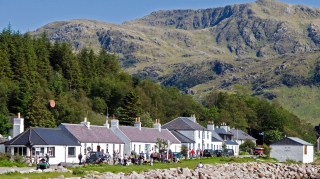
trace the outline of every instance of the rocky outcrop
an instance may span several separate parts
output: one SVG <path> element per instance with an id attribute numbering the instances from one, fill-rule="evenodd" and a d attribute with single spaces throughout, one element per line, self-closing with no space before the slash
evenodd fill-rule
<path id="1" fill-rule="evenodd" d="M 149 179 L 158 178 L 176 178 L 181 179 L 190 178 L 197 178 L 201 179 L 210 178 L 222 178 L 226 179 L 249 178 L 315 178 L 313 179 L 320 178 L 320 166 L 300 164 L 263 163 L 262 163 L 232 163 L 228 164 L 211 165 L 205 164 L 203 168 L 190 169 L 188 168 L 176 168 L 166 169 L 160 170 L 160 169 L 139 173 L 134 172 L 127 174 L 120 173 L 118 174 L 114 174 L 109 172 L 93 176 L 91 175 L 84 178 L 98 178 L 102 179 L 111 178 L 125 178 L 136 179 L 145 178 Z"/>

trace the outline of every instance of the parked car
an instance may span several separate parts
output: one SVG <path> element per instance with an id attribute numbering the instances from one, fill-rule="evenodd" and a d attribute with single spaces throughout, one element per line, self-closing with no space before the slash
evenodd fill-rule
<path id="1" fill-rule="evenodd" d="M 263 152 L 264 148 L 260 147 L 256 147 L 254 150 L 253 154 L 255 155 L 259 155 L 259 156 L 263 155 Z"/>
<path id="2" fill-rule="evenodd" d="M 95 164 L 105 162 L 103 161 L 107 160 L 107 156 L 104 153 L 100 152 L 96 152 L 92 151 L 87 153 L 86 163 Z"/>
<path id="3" fill-rule="evenodd" d="M 46 169 L 50 168 L 50 164 L 48 163 L 46 159 L 42 158 L 38 164 L 37 165 L 37 170 L 39 169 L 43 169 L 41 170 Z"/>
<path id="4" fill-rule="evenodd" d="M 215 151 L 211 149 L 205 149 L 203 152 L 203 156 L 206 157 L 211 157 L 215 155 Z"/>
<path id="5" fill-rule="evenodd" d="M 182 158 L 182 154 L 179 152 L 172 152 L 173 159 L 174 158 L 180 158 L 178 159 Z"/>
<path id="6" fill-rule="evenodd" d="M 221 150 L 215 150 L 214 152 L 217 157 L 221 157 L 224 156 L 224 152 Z"/>
<path id="7" fill-rule="evenodd" d="M 224 151 L 224 155 L 227 156 L 234 156 L 234 150 L 232 149 L 225 149 Z"/>

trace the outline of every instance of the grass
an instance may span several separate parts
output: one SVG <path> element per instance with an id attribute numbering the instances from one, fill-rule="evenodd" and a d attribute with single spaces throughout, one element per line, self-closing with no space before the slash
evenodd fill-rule
<path id="1" fill-rule="evenodd" d="M 37 173 L 29 173 L 23 174 L 16 172 L 11 172 L 13 173 L 1 174 L 0 177 L 2 179 L 26 179 L 24 178 L 33 179 L 43 179 L 52 178 L 56 178 L 63 175 L 65 177 L 80 177 L 84 175 L 75 175 L 71 173 L 63 173 L 55 172 Z"/>
<path id="2" fill-rule="evenodd" d="M 99 165 L 89 165 L 81 167 L 75 168 L 69 168 L 73 173 L 60 173 L 56 172 L 38 173 L 33 173 L 23 174 L 16 172 L 9 173 L 5 174 L 0 174 L 0 179 L 13 179 L 11 178 L 20 179 L 24 178 L 33 179 L 56 178 L 63 175 L 65 177 L 80 177 L 84 176 L 93 172 L 101 172 L 99 173 L 107 172 L 118 173 L 120 172 L 125 173 L 129 173 L 133 171 L 138 173 L 150 170 L 159 169 L 179 168 L 177 167 L 194 169 L 200 161 L 204 164 L 212 164 L 235 163 L 256 162 L 254 161 L 267 162 L 272 162 L 275 160 L 262 158 L 257 159 L 251 158 L 243 158 L 229 157 L 231 158 L 223 157 L 218 158 L 214 157 L 214 158 L 190 159 L 184 160 L 180 163 L 163 163 L 155 162 L 153 166 L 145 165 L 129 165 L 131 166 L 107 165 L 103 164 Z"/>

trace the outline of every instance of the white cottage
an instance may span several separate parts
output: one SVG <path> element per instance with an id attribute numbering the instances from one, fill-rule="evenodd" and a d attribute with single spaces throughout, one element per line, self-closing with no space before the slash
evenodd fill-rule
<path id="1" fill-rule="evenodd" d="M 152 152 L 156 151 L 156 147 L 157 139 L 161 139 L 169 142 L 169 149 L 173 152 L 181 152 L 181 143 L 170 131 L 165 129 L 161 129 L 161 125 L 159 120 L 156 121 L 153 128 L 142 127 L 139 117 L 133 126 L 119 126 L 119 122 L 116 118 L 111 120 L 111 128 L 114 133 L 125 143 L 124 153 L 128 155 L 133 151 L 136 153 L 144 153 L 147 160 Z"/>
<path id="2" fill-rule="evenodd" d="M 291 160 L 298 161 L 305 163 L 311 163 L 313 162 L 314 154 L 314 150 L 313 145 L 299 138 L 295 137 L 286 137 L 281 140 L 270 145 L 271 149 L 270 156 L 272 158 L 274 158 L 281 162 L 283 162 L 287 160 Z"/>
<path id="3" fill-rule="evenodd" d="M 64 131 L 58 128 L 29 128 L 9 141 L 5 142 L 6 152 L 12 155 L 20 155 L 25 157 L 29 159 L 33 163 L 45 157 L 46 154 L 48 154 L 50 164 L 58 164 L 62 162 L 71 163 L 78 163 L 77 153 L 81 152 L 80 151 L 80 144 L 70 136 Z"/>
<path id="4" fill-rule="evenodd" d="M 190 139 L 187 141 L 194 142 L 192 143 L 188 143 L 186 144 L 189 150 L 194 149 L 195 151 L 198 150 L 198 151 L 211 148 L 212 140 L 212 134 L 209 130 L 202 126 L 197 123 L 194 115 L 190 116 L 192 117 L 179 117 L 167 123 L 162 126 L 163 129 L 167 129 L 173 132 L 173 134 L 177 134 L 184 136 L 186 139 Z M 175 136 L 177 137 L 182 138 L 177 135 Z"/>
<path id="5" fill-rule="evenodd" d="M 114 152 L 119 153 L 122 157 L 124 154 L 124 143 L 109 127 L 108 120 L 104 126 L 90 125 L 90 121 L 89 123 L 86 118 L 85 118 L 83 122 L 80 123 L 82 124 L 73 124 L 63 123 L 58 127 L 60 128 L 67 132 L 80 144 L 81 144 L 81 153 L 85 155 L 90 151 L 96 151 L 100 152 L 109 153 L 112 157 L 114 153 Z M 78 155 L 80 153 L 80 149 L 79 151 Z"/>

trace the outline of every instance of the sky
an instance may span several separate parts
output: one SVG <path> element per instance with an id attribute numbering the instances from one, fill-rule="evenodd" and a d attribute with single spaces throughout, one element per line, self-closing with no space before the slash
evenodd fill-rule
<path id="1" fill-rule="evenodd" d="M 131 20 L 142 17 L 149 14 L 154 11 L 162 10 L 181 9 L 200 9 L 216 7 L 222 7 L 226 5 L 238 4 L 252 2 L 255 0 L 0 0 L 0 30 L 7 27 L 10 25 L 13 30 L 18 30 L 23 33 L 28 31 L 32 31 L 51 22 L 75 19 L 90 19 L 117 24 L 121 24 L 122 22 Z M 320 0 L 279 0 L 282 2 L 293 4 L 301 4 L 313 7 L 317 7 L 320 8 Z"/>

